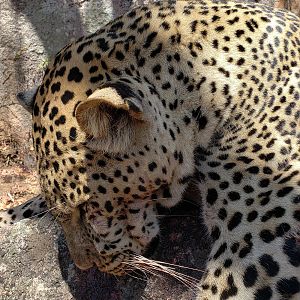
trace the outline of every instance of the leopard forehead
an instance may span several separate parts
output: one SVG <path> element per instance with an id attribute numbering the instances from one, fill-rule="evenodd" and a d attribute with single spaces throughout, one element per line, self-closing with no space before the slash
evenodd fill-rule
<path id="1" fill-rule="evenodd" d="M 94 34 L 79 39 L 63 48 L 46 71 L 44 79 L 36 94 L 33 115 L 34 142 L 37 155 L 42 189 L 49 205 L 68 218 L 61 221 L 69 240 L 72 255 L 83 268 L 93 261 L 102 270 L 117 274 L 122 273 L 121 261 L 132 252 L 143 254 L 149 243 L 158 233 L 155 202 L 171 207 L 178 202 L 188 183 L 193 180 L 201 187 L 204 203 L 208 208 L 205 212 L 212 239 L 217 242 L 224 228 L 242 242 L 225 242 L 218 245 L 212 260 L 217 259 L 228 249 L 244 258 L 250 252 L 255 239 L 270 243 L 276 238 L 270 229 L 282 236 L 299 221 L 299 213 L 289 206 L 278 201 L 270 202 L 275 193 L 271 190 L 272 183 L 281 184 L 292 182 L 289 186 L 280 188 L 276 194 L 281 200 L 297 192 L 294 188 L 298 172 L 298 155 L 292 148 L 300 113 L 296 102 L 299 98 L 299 22 L 293 14 L 279 12 L 275 13 L 269 8 L 261 5 L 239 4 L 225 1 L 221 3 L 179 1 L 140 7 L 111 22 Z M 246 286 L 255 269 L 248 266 L 244 271 Z M 261 260 L 263 269 L 271 259 L 264 253 Z M 232 265 L 231 258 L 222 263 L 225 269 Z M 274 132 L 281 136 L 292 135 L 292 137 L 278 139 L 273 137 Z M 244 221 L 256 225 L 251 229 L 242 225 Z M 216 218 L 223 226 L 211 225 Z M 210 212 L 215 204 L 217 217 Z M 293 164 L 285 158 L 291 153 Z M 269 291 L 256 291 L 262 296 Z M 233 279 L 228 275 L 228 287 Z M 211 284 L 212 295 L 217 291 Z M 269 226 L 269 219 L 276 220 Z M 260 210 L 263 215 L 258 222 Z M 258 173 L 263 177 L 257 180 Z M 238 202 L 245 198 L 245 203 Z M 288 218 L 281 222 L 283 216 Z"/>

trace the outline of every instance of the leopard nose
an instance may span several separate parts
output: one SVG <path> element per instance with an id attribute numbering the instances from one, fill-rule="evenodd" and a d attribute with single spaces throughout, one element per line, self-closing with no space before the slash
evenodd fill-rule
<path id="1" fill-rule="evenodd" d="M 81 270 L 85 270 L 89 269 L 94 266 L 94 263 L 93 263 L 89 261 L 85 261 L 81 260 L 83 261 L 76 260 L 76 262 L 74 259 L 74 262 L 77 268 L 79 268 Z"/>
<path id="2" fill-rule="evenodd" d="M 155 236 L 147 246 L 147 247 L 144 253 L 143 252 L 143 256 L 145 256 L 147 258 L 152 257 L 155 252 L 159 244 L 160 238 L 158 235 L 156 236 Z"/>

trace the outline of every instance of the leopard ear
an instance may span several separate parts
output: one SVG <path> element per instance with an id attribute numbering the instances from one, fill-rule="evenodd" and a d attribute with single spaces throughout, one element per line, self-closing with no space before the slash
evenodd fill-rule
<path id="1" fill-rule="evenodd" d="M 106 143 L 108 149 L 115 152 L 121 151 L 120 150 L 119 144 L 128 144 L 132 139 L 136 126 L 139 121 L 143 121 L 143 111 L 141 98 L 137 97 L 130 87 L 121 82 L 111 83 L 104 84 L 101 88 L 95 90 L 87 99 L 86 101 L 82 102 L 77 106 L 75 114 L 78 123 L 80 127 L 89 137 L 98 140 L 98 145 Z"/>
<path id="2" fill-rule="evenodd" d="M 36 92 L 37 94 L 38 87 L 35 87 L 31 89 L 24 92 L 21 92 L 17 94 L 17 99 L 22 106 L 28 111 L 31 113 L 32 113 L 35 99 Z"/>

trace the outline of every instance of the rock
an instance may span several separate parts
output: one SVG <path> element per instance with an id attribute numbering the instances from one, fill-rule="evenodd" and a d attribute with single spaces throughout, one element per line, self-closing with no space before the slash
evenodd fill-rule
<path id="1" fill-rule="evenodd" d="M 65 299 L 96 300 L 134 300 L 140 299 L 155 300 L 159 299 L 166 300 L 184 300 L 195 299 L 195 290 L 189 289 L 177 281 L 165 275 L 160 277 L 148 275 L 148 279 L 141 274 L 131 274 L 142 279 L 138 280 L 129 276 L 116 278 L 102 273 L 95 269 L 84 271 L 79 270 L 73 263 L 68 251 L 62 230 L 48 213 L 40 219 L 22 221 L 11 227 L 0 230 L 1 241 L 0 248 L 0 300 L 24 299 L 37 300 Z M 168 214 L 161 222 L 162 233 L 161 242 L 155 254 L 154 259 L 171 263 L 202 269 L 210 246 L 204 237 L 206 232 L 199 220 L 199 208 L 193 204 L 187 207 L 180 206 L 170 211 L 161 210 L 160 214 Z M 186 274 L 200 279 L 202 272 L 187 270 Z"/>

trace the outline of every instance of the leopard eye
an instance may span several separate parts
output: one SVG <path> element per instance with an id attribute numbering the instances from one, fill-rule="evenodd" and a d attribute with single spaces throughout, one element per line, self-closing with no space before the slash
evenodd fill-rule
<path id="1" fill-rule="evenodd" d="M 82 219 L 86 226 L 91 227 L 96 233 L 101 234 L 107 233 L 107 232 L 109 229 L 109 217 L 105 216 L 104 211 L 104 210 L 97 209 L 96 211 L 91 212 L 87 212 L 83 215 Z"/>

